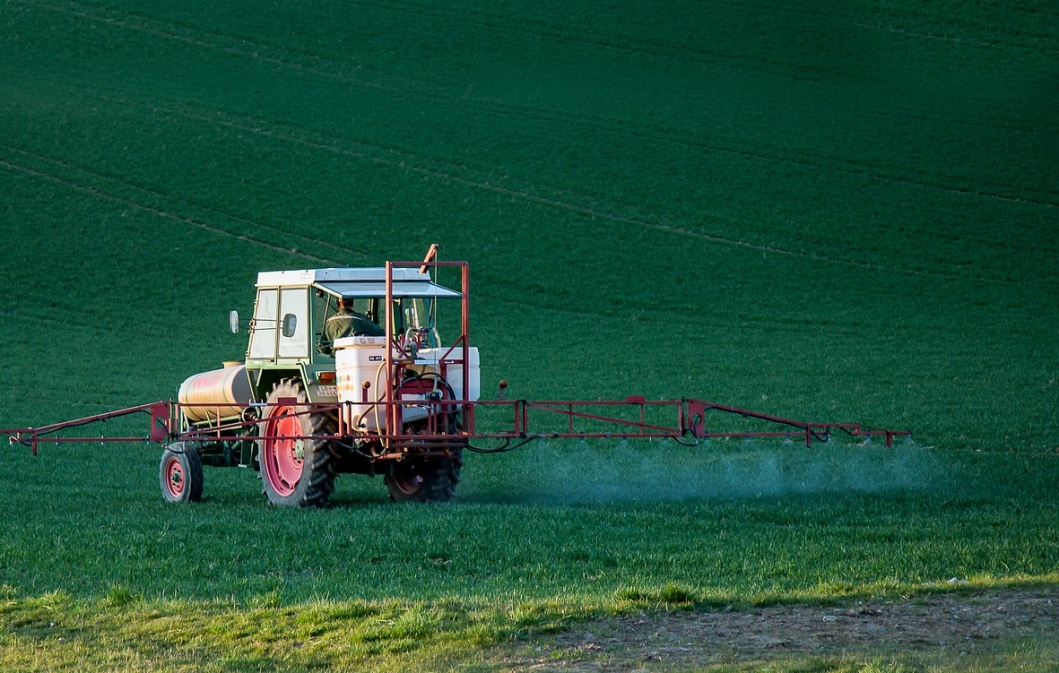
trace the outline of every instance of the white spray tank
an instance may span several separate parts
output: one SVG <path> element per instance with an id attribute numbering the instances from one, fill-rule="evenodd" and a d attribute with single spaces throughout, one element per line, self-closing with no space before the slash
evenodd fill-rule
<path id="1" fill-rule="evenodd" d="M 349 427 L 372 432 L 385 430 L 386 406 L 374 404 L 385 396 L 386 336 L 354 336 L 334 340 L 334 351 L 336 366 L 336 379 L 339 401 L 343 403 L 344 421 Z M 444 349 L 434 348 L 421 350 L 407 369 L 429 380 L 440 376 L 451 386 L 454 399 L 478 400 L 480 393 L 480 370 L 478 348 L 468 348 L 468 396 L 464 398 L 462 349 Z M 410 385 L 409 391 L 402 391 L 398 400 L 408 404 L 402 408 L 402 418 L 406 423 L 426 418 L 428 405 L 416 406 L 427 399 L 420 386 L 413 389 Z M 394 349 L 392 356 L 396 360 L 400 354 Z"/>

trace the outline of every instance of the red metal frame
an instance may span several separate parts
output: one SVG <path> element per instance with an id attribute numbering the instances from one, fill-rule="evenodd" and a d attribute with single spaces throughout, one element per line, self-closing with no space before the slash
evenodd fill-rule
<path id="1" fill-rule="evenodd" d="M 336 435 L 317 435 L 316 439 L 367 440 L 381 443 L 385 450 L 375 458 L 382 459 L 403 455 L 401 448 L 409 442 L 465 443 L 480 440 L 522 441 L 540 438 L 670 439 L 693 442 L 721 438 L 803 437 L 808 448 L 814 439 L 827 442 L 833 430 L 858 438 L 883 437 L 890 448 L 895 437 L 911 437 L 911 431 L 874 428 L 852 423 L 810 422 L 786 418 L 695 399 L 651 401 L 635 396 L 619 401 L 444 400 L 420 402 L 375 402 L 371 404 L 385 406 L 388 419 L 399 417 L 401 408 L 416 406 L 435 408 L 428 418 L 436 419 L 444 405 L 461 405 L 465 416 L 477 409 L 508 408 L 509 426 L 478 432 L 465 427 L 455 435 L 441 432 L 437 426 L 428 424 L 426 432 L 411 434 L 403 432 L 351 432 L 341 427 Z M 277 439 L 247 432 L 260 423 L 258 418 L 228 421 L 212 427 L 179 430 L 181 407 L 209 407 L 162 401 L 55 424 L 31 428 L 0 430 L 0 435 L 9 435 L 10 442 L 30 446 L 35 454 L 39 443 L 139 442 L 165 444 L 176 442 L 214 442 Z M 151 418 L 147 434 L 134 436 L 51 436 L 59 431 L 144 412 Z M 746 430 L 711 432 L 706 429 L 705 413 L 712 410 L 784 426 L 785 430 Z M 333 412 L 342 418 L 342 403 L 299 403 L 297 414 Z M 535 430 L 532 413 L 563 419 L 563 430 Z M 675 424 L 664 425 L 645 419 L 648 408 L 671 409 L 675 414 Z M 578 421 L 611 425 L 611 430 L 586 430 L 578 426 Z M 633 412 L 633 419 L 602 411 L 620 409 Z M 268 404 L 244 405 L 244 410 L 269 408 Z M 291 400 L 279 400 L 275 406 L 291 406 Z M 310 439 L 306 436 L 284 435 L 284 439 Z"/>
<path id="2" fill-rule="evenodd" d="M 445 262 L 433 260 L 433 253 L 437 250 L 433 247 L 422 262 L 386 262 L 385 286 L 386 290 L 386 332 L 387 342 L 392 346 L 386 349 L 385 362 L 387 372 L 385 400 L 394 401 L 394 382 L 399 379 L 406 362 L 394 360 L 394 346 L 398 343 L 392 332 L 393 328 L 393 268 L 419 267 L 420 272 L 424 272 L 429 268 L 449 267 L 461 269 L 461 335 L 440 358 L 446 359 L 458 346 L 461 350 L 462 356 L 457 362 L 462 362 L 463 391 L 469 391 L 470 373 L 469 355 L 470 343 L 469 299 L 470 295 L 469 272 L 469 263 L 460 261 Z M 401 410 L 405 405 L 398 403 L 386 404 L 386 428 L 402 428 Z M 473 406 L 464 406 L 463 426 L 472 434 L 475 427 L 474 410 Z M 379 436 L 387 449 L 393 448 L 391 442 L 395 439 L 386 432 Z"/>

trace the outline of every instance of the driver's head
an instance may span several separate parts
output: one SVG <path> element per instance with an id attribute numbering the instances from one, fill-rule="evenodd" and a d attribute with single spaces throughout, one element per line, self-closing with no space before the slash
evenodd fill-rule
<path id="1" fill-rule="evenodd" d="M 352 298 L 340 297 L 338 300 L 338 307 L 352 309 L 354 305 L 354 301 Z"/>

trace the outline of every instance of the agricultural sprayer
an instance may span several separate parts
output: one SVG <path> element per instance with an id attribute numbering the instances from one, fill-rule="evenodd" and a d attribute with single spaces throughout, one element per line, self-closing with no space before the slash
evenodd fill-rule
<path id="1" fill-rule="evenodd" d="M 249 468 L 258 471 L 267 500 L 276 505 L 326 507 L 338 473 L 382 476 L 395 501 L 445 501 L 455 494 L 465 451 L 496 453 L 511 450 L 539 438 L 669 439 L 688 444 L 729 437 L 791 437 L 810 443 L 828 440 L 834 430 L 859 438 L 883 437 L 887 446 L 908 432 L 865 427 L 858 424 L 799 421 L 695 399 L 649 400 L 642 396 L 592 401 L 507 399 L 507 382 L 499 382 L 496 399 L 482 400 L 478 348 L 471 346 L 469 264 L 436 260 L 434 245 L 422 262 L 388 262 L 380 268 L 334 268 L 259 273 L 245 361 L 226 362 L 224 368 L 193 375 L 181 384 L 176 401 L 161 401 L 40 427 L 0 430 L 12 442 L 31 447 L 35 455 L 39 443 L 84 442 L 147 442 L 163 447 L 158 477 L 164 499 L 173 502 L 198 501 L 203 491 L 203 466 Z M 71 429 L 136 413 L 149 416 L 148 432 L 138 436 L 86 437 L 67 434 Z M 768 429 L 709 431 L 706 418 L 718 413 L 753 420 Z M 458 320 L 450 309 L 448 327 L 459 335 L 444 341 L 439 328 L 439 310 L 459 304 Z M 459 290 L 441 285 L 436 278 L 440 269 L 459 278 Z M 238 312 L 231 312 L 231 331 L 242 330 Z"/>

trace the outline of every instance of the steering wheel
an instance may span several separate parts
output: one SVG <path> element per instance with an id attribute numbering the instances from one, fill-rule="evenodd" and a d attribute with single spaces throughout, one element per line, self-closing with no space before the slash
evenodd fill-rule
<path id="1" fill-rule="evenodd" d="M 398 340 L 398 346 L 401 351 L 413 357 L 414 357 L 417 351 L 425 345 L 428 330 L 424 329 L 408 328 Z"/>

